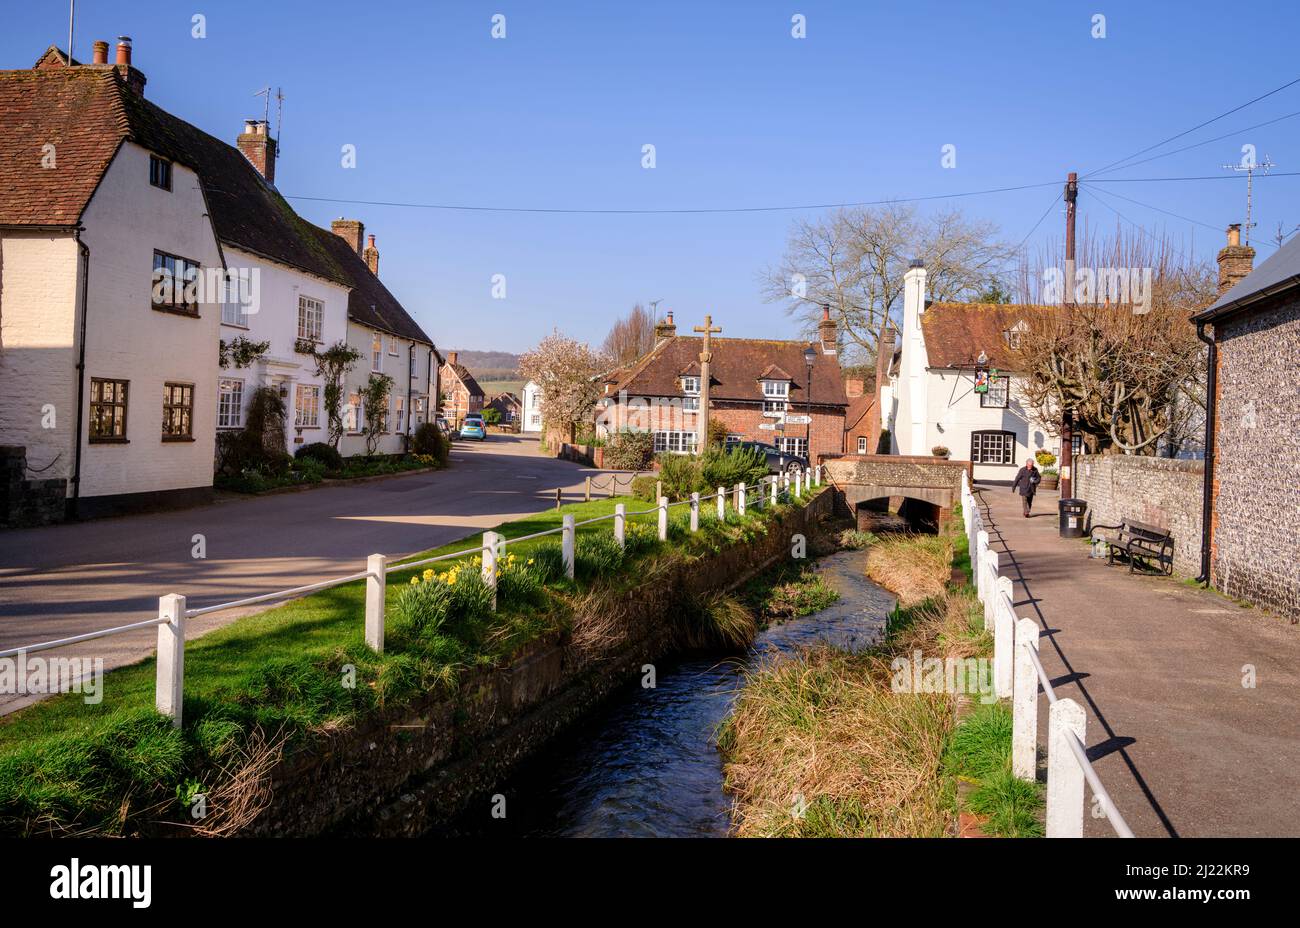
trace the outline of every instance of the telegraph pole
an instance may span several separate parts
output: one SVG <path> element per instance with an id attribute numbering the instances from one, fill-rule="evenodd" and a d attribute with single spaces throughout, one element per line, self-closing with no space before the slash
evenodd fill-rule
<path id="1" fill-rule="evenodd" d="M 1076 208 L 1078 192 L 1077 172 L 1069 172 L 1065 186 L 1064 195 L 1066 206 L 1066 240 L 1064 302 L 1068 305 L 1075 304 L 1076 256 Z M 1061 437 L 1062 443 L 1059 471 L 1059 494 L 1061 499 L 1071 498 L 1072 485 L 1071 473 L 1072 461 L 1072 426 L 1073 410 L 1067 407 L 1062 409 Z"/>

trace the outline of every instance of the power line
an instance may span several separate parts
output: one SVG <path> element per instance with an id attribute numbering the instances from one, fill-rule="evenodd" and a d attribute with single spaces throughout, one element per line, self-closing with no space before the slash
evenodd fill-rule
<path id="1" fill-rule="evenodd" d="M 1296 78 L 1270 91 L 1199 124 L 1131 154 L 1083 176 L 1086 178 L 1098 174 L 1189 134 L 1271 96 L 1300 82 L 1300 78 Z"/>
<path id="2" fill-rule="evenodd" d="M 1223 229 L 1208 223 L 1167 210 L 1117 193 L 1113 191 L 1105 191 L 1105 195 L 1115 197 L 1145 208 L 1153 210 L 1194 225 L 1200 226 L 1215 232 L 1222 232 Z M 1104 191 L 1094 188 L 1092 192 L 1100 194 Z M 1277 247 L 1273 242 L 1265 243 Z M 1091 182 L 1086 185 L 1091 187 Z"/>
<path id="3" fill-rule="evenodd" d="M 505 207 L 348 199 L 286 194 L 286 199 L 351 205 L 411 208 L 454 211 L 553 214 L 622 215 L 667 214 L 724 214 L 793 211 L 844 208 L 952 199 L 1033 189 L 1058 185 L 1060 180 L 946 194 L 886 198 L 868 201 L 799 205 L 743 207 L 657 209 L 616 208 L 612 209 Z M 1097 178 L 1089 183 L 1137 183 L 1235 180 L 1231 175 L 1203 175 L 1136 178 Z M 1300 172 L 1274 172 L 1267 177 L 1287 177 L 1300 176 Z"/>
<path id="4" fill-rule="evenodd" d="M 380 206 L 459 211 L 555 214 L 639 215 L 644 214 L 708 214 L 794 211 L 827 209 L 882 205 L 897 203 L 952 199 L 1054 186 L 1058 181 L 1046 182 L 962 192 L 950 194 L 890 198 L 868 201 L 803 205 L 746 207 L 659 209 L 616 208 L 612 209 L 505 207 L 362 200 L 294 195 L 286 195 L 286 199 L 368 206 Z"/>
<path id="5" fill-rule="evenodd" d="M 1017 246 L 1016 251 L 1019 252 L 1025 245 L 1027 241 L 1033 234 L 1051 212 L 1054 207 L 1061 199 L 1063 192 L 1059 191 L 1047 208 Z"/>
<path id="6" fill-rule="evenodd" d="M 1274 124 L 1282 121 L 1300 116 L 1300 110 L 1289 114 L 1247 127 L 1243 127 L 1228 133 L 1167 152 L 1159 154 L 1115 168 L 1109 170 L 1123 170 L 1193 149 L 1243 133 Z M 1089 175 L 1095 178 L 1099 174 L 1108 172 L 1104 169 Z"/>

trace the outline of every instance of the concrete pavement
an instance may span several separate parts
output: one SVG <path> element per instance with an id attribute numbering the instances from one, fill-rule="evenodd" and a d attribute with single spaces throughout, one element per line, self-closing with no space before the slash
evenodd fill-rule
<path id="1" fill-rule="evenodd" d="M 1137 836 L 1300 836 L 1300 719 L 1295 696 L 1300 690 L 1300 627 L 1171 578 L 1131 576 L 1124 567 L 1090 559 L 1083 541 L 1058 537 L 1057 493 L 1039 493 L 1032 518 L 1022 518 L 1019 500 L 1005 487 L 978 487 L 993 550 L 999 551 L 1002 575 L 1012 578 L 1017 616 L 1035 619 L 1044 630 L 1039 652 L 1058 696 L 1072 698 L 1087 711 L 1087 754 L 1117 806 Z M 1113 836 L 1107 820 L 1087 816 L 1084 835 Z M 1046 700 L 1040 702 L 1040 746 L 1046 746 Z"/>
<path id="2" fill-rule="evenodd" d="M 538 456 L 536 438 L 494 434 L 484 443 L 455 441 L 449 470 L 252 498 L 228 498 L 206 507 L 0 533 L 0 650 L 134 622 L 157 615 L 158 596 L 171 592 L 185 594 L 194 608 L 302 585 L 361 570 L 371 552 L 399 557 L 430 549 L 508 520 L 554 506 L 555 488 L 565 488 L 568 501 L 579 498 L 586 475 L 599 473 L 565 461 Z M 106 670 L 148 656 L 156 646 L 156 631 L 148 629 L 61 648 L 49 655 L 104 657 Z M 186 638 L 192 638 L 266 606 L 191 619 Z M 0 714 L 30 701 L 0 694 Z M 204 535 L 207 559 L 192 558 L 195 534 Z"/>

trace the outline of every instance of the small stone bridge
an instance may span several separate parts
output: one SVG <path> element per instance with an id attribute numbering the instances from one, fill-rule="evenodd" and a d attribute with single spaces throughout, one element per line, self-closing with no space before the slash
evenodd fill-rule
<path id="1" fill-rule="evenodd" d="M 937 526 L 947 518 L 960 498 L 961 474 L 965 473 L 973 482 L 970 464 L 933 457 L 889 455 L 826 455 L 821 458 L 824 473 L 836 490 L 837 507 L 857 518 L 860 509 L 887 509 L 890 500 L 897 500 L 900 514 L 916 521 Z"/>

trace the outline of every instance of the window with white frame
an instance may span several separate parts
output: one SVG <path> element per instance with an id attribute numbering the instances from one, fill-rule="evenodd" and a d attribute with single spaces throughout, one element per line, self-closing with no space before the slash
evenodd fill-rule
<path id="1" fill-rule="evenodd" d="M 654 436 L 654 453 L 693 453 L 696 447 L 697 433 L 688 431 L 655 431 Z"/>
<path id="2" fill-rule="evenodd" d="M 1009 378 L 1005 376 L 999 376 L 995 378 L 990 378 L 987 391 L 980 394 L 980 406 L 986 408 L 1004 408 L 1008 407 Z"/>
<path id="3" fill-rule="evenodd" d="M 1016 446 L 1016 435 L 1012 432 L 988 430 L 973 432 L 971 436 L 971 462 L 979 464 L 1013 464 Z"/>
<path id="4" fill-rule="evenodd" d="M 323 302 L 307 296 L 299 296 L 298 321 L 298 338 L 315 342 L 323 341 Z"/>
<path id="5" fill-rule="evenodd" d="M 697 376 L 683 376 L 681 379 L 683 393 L 687 395 L 698 395 L 700 392 L 700 378 Z"/>
<path id="6" fill-rule="evenodd" d="M 347 404 L 343 412 L 344 429 L 350 433 L 359 431 L 362 420 L 362 406 L 359 395 L 354 393 L 349 395 Z"/>
<path id="7" fill-rule="evenodd" d="M 296 386 L 295 401 L 295 427 L 314 428 L 319 427 L 320 397 L 320 386 L 299 384 Z"/>
<path id="8" fill-rule="evenodd" d="M 382 372 L 383 339 L 379 332 L 374 332 L 372 338 L 372 372 Z"/>
<path id="9" fill-rule="evenodd" d="M 221 378 L 219 382 L 219 399 L 217 428 L 238 428 L 242 426 L 242 406 L 244 382 L 239 379 Z"/>
<path id="10" fill-rule="evenodd" d="M 685 396 L 682 400 L 682 409 L 685 411 L 698 411 L 700 407 L 700 396 Z"/>
<path id="11" fill-rule="evenodd" d="M 789 405 L 787 400 L 769 400 L 765 399 L 763 402 L 763 411 L 767 412 L 782 413 L 787 411 Z"/>
<path id="12" fill-rule="evenodd" d="M 404 431 L 405 397 L 395 397 L 396 427 L 396 432 L 401 433 Z"/>
<path id="13" fill-rule="evenodd" d="M 388 354 L 395 356 L 398 356 L 398 339 L 394 336 L 390 336 L 388 339 Z"/>
<path id="14" fill-rule="evenodd" d="M 867 438 L 859 436 L 857 440 L 857 454 L 867 454 Z"/>
<path id="15" fill-rule="evenodd" d="M 223 324 L 248 328 L 249 324 L 248 315 L 240 290 L 240 285 L 238 281 L 226 283 L 222 305 L 222 316 L 221 320 Z"/>
<path id="16" fill-rule="evenodd" d="M 765 397 L 776 398 L 788 398 L 789 392 L 789 381 L 765 380 L 762 383 L 762 390 Z"/>
<path id="17" fill-rule="evenodd" d="M 807 438 L 785 437 L 783 436 L 778 439 L 778 450 L 783 453 L 807 457 Z"/>

